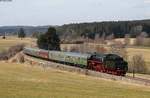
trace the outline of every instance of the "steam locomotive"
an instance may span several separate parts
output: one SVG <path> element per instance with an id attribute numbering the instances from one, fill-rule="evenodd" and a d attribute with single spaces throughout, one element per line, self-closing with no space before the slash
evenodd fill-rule
<path id="1" fill-rule="evenodd" d="M 87 69 L 100 72 L 116 75 L 123 76 L 125 75 L 128 69 L 128 63 L 121 57 L 117 55 L 113 54 L 85 54 L 69 52 L 53 51 L 49 51 L 36 48 L 29 48 L 25 47 L 23 51 L 24 53 L 25 54 L 36 57 L 48 60 L 54 61 L 56 62 L 65 64 L 73 66 Z"/>

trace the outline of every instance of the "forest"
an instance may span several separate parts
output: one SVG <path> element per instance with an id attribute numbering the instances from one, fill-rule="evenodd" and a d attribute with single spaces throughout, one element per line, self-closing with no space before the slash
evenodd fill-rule
<path id="1" fill-rule="evenodd" d="M 74 38 L 78 37 L 82 37 L 87 38 L 87 37 L 93 40 L 98 33 L 99 37 L 106 37 L 113 34 L 114 36 L 114 38 L 124 38 L 127 33 L 128 35 L 129 33 L 130 37 L 134 38 L 138 36 L 141 32 L 145 32 L 149 35 L 147 36 L 150 37 L 150 20 L 136 20 L 134 21 L 116 21 L 100 22 L 86 23 L 82 23 L 66 24 L 62 26 L 58 26 L 57 29 L 57 33 L 63 36 L 68 36 Z"/>

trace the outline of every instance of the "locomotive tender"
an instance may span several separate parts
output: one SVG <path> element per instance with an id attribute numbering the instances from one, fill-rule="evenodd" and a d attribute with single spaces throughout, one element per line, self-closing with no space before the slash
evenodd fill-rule
<path id="1" fill-rule="evenodd" d="M 102 72 L 115 75 L 119 75 L 124 76 L 126 73 L 128 69 L 128 64 L 127 62 L 123 60 L 123 58 L 117 55 L 113 54 L 100 54 L 102 55 L 96 54 L 85 54 L 69 52 L 53 51 L 49 51 L 36 48 L 29 48 L 25 47 L 23 51 L 25 54 L 36 57 L 53 61 L 65 64 L 68 64 L 74 66 L 91 70 L 95 71 Z"/>

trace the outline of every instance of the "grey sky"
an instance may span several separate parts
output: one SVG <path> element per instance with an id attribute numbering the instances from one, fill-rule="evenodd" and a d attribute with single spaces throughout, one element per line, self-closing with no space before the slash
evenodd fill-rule
<path id="1" fill-rule="evenodd" d="M 146 19 L 150 19 L 150 0 L 12 0 L 12 2 L 0 2 L 0 26 L 9 25 L 59 25 L 71 23 L 87 22 L 102 21 L 125 20 Z"/>

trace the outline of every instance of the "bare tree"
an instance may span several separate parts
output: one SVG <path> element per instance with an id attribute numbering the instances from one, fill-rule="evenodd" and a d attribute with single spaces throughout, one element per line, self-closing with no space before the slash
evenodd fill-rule
<path id="1" fill-rule="evenodd" d="M 131 72 L 131 67 L 133 71 L 137 73 L 147 73 L 147 69 L 146 64 L 142 55 L 136 55 L 132 57 L 131 65 L 129 66 L 131 66 L 130 70 Z"/>
<path id="2" fill-rule="evenodd" d="M 114 38 L 114 34 L 112 34 L 108 36 L 105 38 L 108 40 L 113 40 Z"/>
<path id="3" fill-rule="evenodd" d="M 99 34 L 96 34 L 95 37 L 95 41 L 93 42 L 97 43 L 100 42 L 100 38 Z"/>
<path id="4" fill-rule="evenodd" d="M 145 32 L 141 32 L 139 36 L 137 36 L 136 40 L 135 45 L 140 46 L 144 46 L 146 44 L 144 40 L 145 40 L 145 38 L 149 35 Z"/>
<path id="5" fill-rule="evenodd" d="M 130 43 L 130 35 L 128 34 L 125 35 L 124 43 L 125 45 L 129 45 Z"/>
<path id="6" fill-rule="evenodd" d="M 79 52 L 79 48 L 75 46 L 73 46 L 70 48 L 70 52 Z"/>

